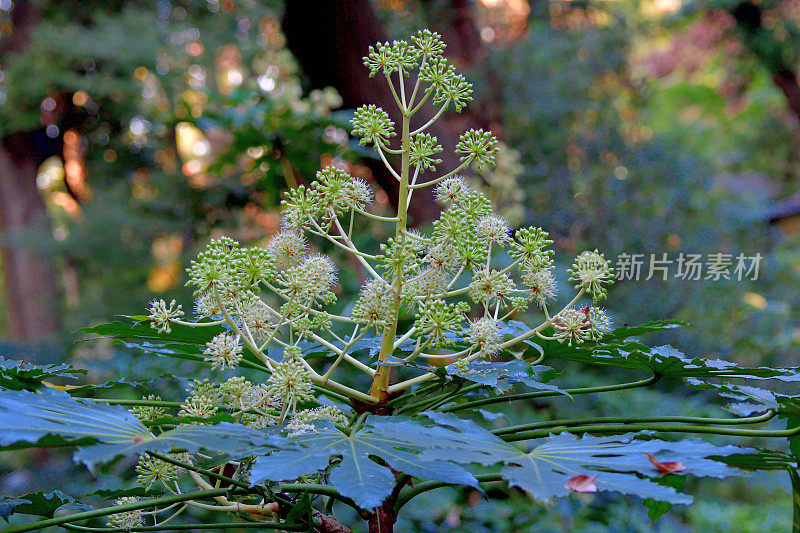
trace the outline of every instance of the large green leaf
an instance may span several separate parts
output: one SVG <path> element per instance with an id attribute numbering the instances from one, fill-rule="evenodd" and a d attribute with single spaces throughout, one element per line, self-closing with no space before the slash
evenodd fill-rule
<path id="1" fill-rule="evenodd" d="M 253 429 L 241 425 L 224 422 L 213 426 L 205 425 L 187 426 L 164 432 L 154 437 L 138 419 L 122 407 L 104 404 L 85 399 L 76 399 L 61 391 L 46 389 L 38 393 L 23 391 L 8 391 L 0 393 L 0 448 L 24 442 L 39 445 L 61 445 L 78 444 L 83 445 L 74 455 L 75 460 L 90 466 L 110 460 L 119 455 L 138 455 L 150 451 L 169 451 L 174 448 L 194 452 L 200 448 L 237 457 L 254 455 L 278 448 L 291 447 L 291 443 L 286 442 L 271 429 Z"/>
<path id="2" fill-rule="evenodd" d="M 150 437 L 149 431 L 133 414 L 121 407 L 97 403 L 86 399 L 74 399 L 65 392 L 51 389 L 44 389 L 38 393 L 26 391 L 0 391 L 0 446 L 5 446 L 19 442 L 35 443 L 47 435 L 56 435 L 69 439 L 78 439 L 89 438 L 95 441 L 110 444 L 124 444 Z"/>
<path id="3" fill-rule="evenodd" d="M 796 396 L 788 396 L 762 388 L 728 383 L 714 383 L 694 378 L 689 378 L 685 381 L 692 387 L 701 390 L 713 390 L 721 396 L 735 401 L 736 403 L 730 405 L 731 410 L 739 414 L 748 415 L 770 409 L 779 410 L 784 400 L 796 398 Z"/>
<path id="4" fill-rule="evenodd" d="M 746 471 L 772 471 L 794 469 L 798 467 L 796 458 L 789 454 L 779 451 L 759 449 L 757 453 L 739 454 L 734 454 L 721 457 L 710 456 L 711 458 L 722 462 L 728 465 Z"/>
<path id="5" fill-rule="evenodd" d="M 746 416 L 771 409 L 778 412 L 779 418 L 786 419 L 787 429 L 791 430 L 800 427 L 800 395 L 788 395 L 761 388 L 728 383 L 713 383 L 692 378 L 688 378 L 687 383 L 692 387 L 703 390 L 713 390 L 722 396 L 737 401 L 729 406 L 731 411 Z M 790 449 L 797 459 L 800 455 L 800 433 L 788 436 Z"/>
<path id="6" fill-rule="evenodd" d="M 723 377 L 753 379 L 776 379 L 789 382 L 800 381 L 800 375 L 796 370 L 764 367 L 752 368 L 742 368 L 735 363 L 723 360 L 687 356 L 670 346 L 660 346 L 651 348 L 638 340 L 641 336 L 681 326 L 681 323 L 672 321 L 656 321 L 637 326 L 621 326 L 608 333 L 598 340 L 572 346 L 552 340 L 536 338 L 535 357 L 543 352 L 546 360 L 551 359 L 564 360 L 590 364 L 597 364 L 659 373 L 663 376 L 674 376 L 706 378 L 711 377 Z M 530 328 L 522 322 L 510 321 L 503 331 L 516 334 L 528 332 Z"/>
<path id="7" fill-rule="evenodd" d="M 169 357 L 189 360 L 197 362 L 204 362 L 203 352 L 208 341 L 226 329 L 221 326 L 192 327 L 176 324 L 171 324 L 171 332 L 160 332 L 150 326 L 147 317 L 138 317 L 129 317 L 129 322 L 117 321 L 79 330 L 79 332 L 99 336 L 95 338 L 113 338 L 128 348 L 165 357 Z M 244 359 L 252 363 L 260 363 L 249 350 L 245 351 Z M 271 350 L 269 355 L 275 359 L 280 360 L 279 354 L 283 351 Z"/>
<path id="8" fill-rule="evenodd" d="M 676 504 L 690 503 L 691 498 L 676 491 L 671 487 L 658 484 L 649 479 L 661 475 L 645 454 L 656 456 L 660 462 L 683 462 L 686 466 L 686 473 L 698 476 L 723 477 L 737 472 L 723 463 L 707 458 L 712 455 L 721 456 L 752 451 L 731 446 L 720 447 L 698 440 L 671 442 L 656 440 L 635 440 L 635 435 L 604 437 L 584 436 L 580 438 L 567 433 L 552 436 L 531 449 L 524 449 L 503 440 L 470 421 L 461 419 L 447 413 L 427 412 L 427 416 L 438 425 L 434 428 L 440 438 L 438 447 L 430 447 L 423 451 L 422 456 L 431 460 L 445 458 L 459 463 L 502 464 L 501 476 L 513 486 L 518 486 L 542 501 L 569 494 L 566 484 L 574 476 L 596 476 L 595 483 L 598 490 L 610 490 Z M 452 443 L 448 450 L 447 441 Z"/>
<path id="9" fill-rule="evenodd" d="M 109 461 L 119 455 L 131 456 L 144 454 L 149 451 L 165 452 L 174 448 L 190 452 L 194 452 L 201 449 L 225 454 L 232 458 L 239 458 L 262 454 L 278 449 L 292 449 L 294 444 L 276 434 L 276 428 L 254 429 L 238 424 L 223 422 L 215 425 L 200 425 L 186 426 L 164 432 L 155 437 L 138 442 L 122 444 L 97 444 L 79 449 L 74 456 L 75 460 L 90 465 Z"/>
<path id="10" fill-rule="evenodd" d="M 296 450 L 281 450 L 257 459 L 252 469 L 250 479 L 251 483 L 259 483 L 266 480 L 283 481 L 326 469 L 334 457 L 342 460 L 331 467 L 329 478 L 334 487 L 344 496 L 351 498 L 356 504 L 365 509 L 378 507 L 394 488 L 395 476 L 392 469 L 421 478 L 477 487 L 478 483 L 473 475 L 446 459 L 424 460 L 420 454 L 430 446 L 435 446 L 439 439 L 434 430 L 411 420 L 374 416 L 368 417 L 364 426 L 348 436 L 325 421 L 318 426 L 317 431 L 291 437 L 290 441 L 301 448 Z M 371 457 L 376 457 L 385 462 L 391 469 L 374 461 Z"/>

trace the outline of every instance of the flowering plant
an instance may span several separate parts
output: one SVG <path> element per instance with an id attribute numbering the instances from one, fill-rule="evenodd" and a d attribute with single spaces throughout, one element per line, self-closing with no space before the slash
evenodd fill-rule
<path id="1" fill-rule="evenodd" d="M 77 513 L 56 515 L 52 504 L 42 521 L 9 529 L 20 532 L 51 525 L 94 531 L 135 531 L 181 529 L 169 522 L 186 509 L 195 510 L 201 520 L 185 527 L 217 529 L 251 527 L 311 531 L 346 531 L 336 517 L 337 506 L 350 506 L 369 523 L 369 531 L 391 532 L 404 505 L 423 493 L 447 485 L 464 485 L 482 493 L 488 483 L 521 488 L 541 502 L 575 492 L 615 491 L 645 497 L 653 518 L 691 499 L 673 489 L 675 476 L 727 476 L 736 468 L 794 468 L 791 455 L 689 440 L 668 442 L 653 432 L 788 438 L 793 445 L 799 432 L 796 397 L 729 383 L 729 378 L 800 380 L 794 369 L 742 368 L 728 362 L 686 357 L 668 346 L 649 348 L 635 338 L 677 324 L 666 322 L 613 329 L 609 315 L 595 304 L 604 299 L 613 276 L 609 263 L 599 251 L 582 251 L 567 274 L 576 294 L 557 311 L 552 242 L 541 228 L 510 229 L 483 194 L 474 190 L 458 175 L 469 167 L 484 168 L 493 165 L 498 141 L 482 129 L 464 132 L 454 149 L 462 161 L 456 169 L 440 170 L 442 145 L 425 130 L 450 108 L 459 111 L 470 101 L 471 87 L 442 54 L 444 46 L 437 34 L 423 29 L 409 40 L 371 46 L 364 62 L 372 76 L 385 76 L 401 117 L 399 125 L 374 104 L 358 108 L 352 121 L 354 134 L 373 149 L 399 183 L 398 208 L 391 217 L 373 213 L 371 186 L 335 167 L 320 169 L 313 184 L 289 190 L 283 203 L 283 223 L 266 248 L 246 247 L 226 237 L 212 241 L 187 270 L 196 296 L 193 321 L 176 302 L 155 301 L 139 321 L 98 326 L 85 331 L 129 341 L 145 351 L 192 360 L 210 367 L 210 379 L 194 380 L 181 400 L 86 398 L 89 387 L 56 387 L 49 380 L 75 371 L 68 365 L 37 367 L 0 360 L 0 446 L 80 445 L 74 458 L 90 466 L 124 455 L 139 457 L 135 469 L 140 488 L 103 493 L 116 503 L 95 510 L 64 500 Z M 687 380 L 688 385 L 737 398 L 736 419 L 665 416 L 534 420 L 518 425 L 488 428 L 476 420 L 481 407 L 540 398 L 596 394 L 651 385 L 659 379 Z M 647 372 L 643 379 L 571 389 L 552 383 L 557 373 L 545 364 L 568 361 Z M 428 234 L 409 228 L 407 212 L 416 190 L 432 186 L 443 211 Z M 367 278 L 355 302 L 339 303 L 336 291 L 338 254 L 351 256 Z M 369 249 L 355 245 L 354 222 L 360 216 L 392 227 L 393 236 Z M 0 501 L 0 513 L 30 512 L 32 495 Z M 788 430 L 738 429 L 739 425 L 765 422 L 780 414 L 789 420 Z M 105 517 L 108 527 L 87 529 L 78 522 Z M 310 251 L 309 240 L 327 243 L 332 255 Z M 529 310 L 541 318 L 535 326 L 514 319 Z M 230 523 L 207 519 L 211 512 L 234 514 Z M 431 116 L 420 118 L 427 102 L 439 108 Z M 222 379 L 219 371 L 251 371 Z"/>

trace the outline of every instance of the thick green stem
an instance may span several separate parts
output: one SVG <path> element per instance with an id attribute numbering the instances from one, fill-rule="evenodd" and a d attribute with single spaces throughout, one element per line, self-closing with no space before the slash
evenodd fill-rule
<path id="1" fill-rule="evenodd" d="M 219 530 L 230 529 L 255 529 L 291 531 L 307 531 L 307 526 L 282 524 L 271 522 L 248 522 L 240 521 L 238 522 L 225 522 L 206 524 L 178 524 L 146 526 L 127 529 L 109 527 L 105 528 L 87 527 L 64 523 L 63 526 L 67 530 L 97 533 L 103 533 L 161 531 L 192 531 L 208 529 L 215 529 Z"/>
<path id="2" fill-rule="evenodd" d="M 18 533 L 36 530 L 51 526 L 56 526 L 71 522 L 101 517 L 123 512 L 165 505 L 169 505 L 174 503 L 200 499 L 207 499 L 227 494 L 229 489 L 221 488 L 210 490 L 202 490 L 138 501 L 132 503 L 108 507 L 61 516 L 11 528 L 4 530 L 4 533 Z"/>
<path id="3" fill-rule="evenodd" d="M 570 395 L 598 393 L 641 387 L 649 385 L 660 379 L 658 375 L 654 375 L 646 379 L 633 382 L 604 386 L 583 388 L 567 389 L 563 391 L 541 391 L 526 393 L 513 394 L 491 398 L 482 399 L 447 407 L 442 409 L 443 412 L 452 412 L 491 404 L 544 397 L 560 396 L 565 392 Z"/>
<path id="4" fill-rule="evenodd" d="M 608 424 L 612 423 L 625 424 L 660 423 L 677 423 L 719 425 L 729 425 L 752 424 L 768 421 L 776 416 L 776 412 L 770 409 L 764 414 L 756 416 L 735 419 L 727 418 L 712 418 L 677 416 L 647 417 L 601 417 L 557 420 L 517 425 L 494 430 L 493 433 L 500 436 L 530 430 L 562 426 L 569 427 L 582 426 L 601 423 Z"/>
<path id="5" fill-rule="evenodd" d="M 180 467 L 184 469 L 196 472 L 204 475 L 210 478 L 218 480 L 241 488 L 246 490 L 250 490 L 250 484 L 245 483 L 206 469 L 198 467 L 188 463 L 174 459 L 170 456 L 154 452 L 148 452 L 148 454 L 160 460 Z"/>
<path id="6" fill-rule="evenodd" d="M 402 148 L 400 182 L 399 189 L 395 238 L 401 246 L 405 238 L 404 234 L 407 228 L 407 199 L 409 188 L 409 171 L 410 117 L 404 113 L 402 121 Z M 391 289 L 393 301 L 389 313 L 389 323 L 384 330 L 378 360 L 382 362 L 393 352 L 400 306 L 403 276 L 402 265 L 397 265 L 393 274 Z M 391 371 L 391 366 L 381 365 L 374 376 L 369 395 L 383 403 L 387 398 Z"/>
<path id="7" fill-rule="evenodd" d="M 415 485 L 414 487 L 402 493 L 398 498 L 396 509 L 398 512 L 404 505 L 417 496 L 422 493 L 432 490 L 450 485 L 447 483 L 436 481 L 426 481 Z M 482 483 L 502 481 L 502 477 L 498 474 L 484 474 L 474 476 Z"/>
<path id="8" fill-rule="evenodd" d="M 800 434 L 800 427 L 784 430 L 764 430 L 744 429 L 722 428 L 710 426 L 692 425 L 685 426 L 656 424 L 592 424 L 594 425 L 578 426 L 567 428 L 554 428 L 545 430 L 521 432 L 516 434 L 503 436 L 503 440 L 511 442 L 546 437 L 550 435 L 564 432 L 575 433 L 621 433 L 643 431 L 653 431 L 665 433 L 683 433 L 710 434 L 728 436 L 778 438 L 789 437 Z"/>

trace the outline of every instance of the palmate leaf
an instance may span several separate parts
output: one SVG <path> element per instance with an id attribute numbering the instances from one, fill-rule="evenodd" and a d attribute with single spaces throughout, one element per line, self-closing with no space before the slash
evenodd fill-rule
<path id="1" fill-rule="evenodd" d="M 139 455 L 149 451 L 167 452 L 174 448 L 192 452 L 201 449 L 228 454 L 233 457 L 243 457 L 292 446 L 270 429 L 253 429 L 242 425 L 223 422 L 213 426 L 207 425 L 187 426 L 164 432 L 154 437 L 138 419 L 122 407 L 104 404 L 85 399 L 76 399 L 61 391 L 45 389 L 39 393 L 24 391 L 7 391 L 0 393 L 0 448 L 26 443 L 36 446 L 81 444 L 81 448 L 74 454 L 74 459 L 89 466 L 108 461 L 119 455 Z"/>
<path id="2" fill-rule="evenodd" d="M 735 468 L 749 472 L 754 471 L 772 471 L 794 469 L 798 468 L 797 459 L 788 453 L 773 450 L 757 449 L 757 453 L 741 454 L 734 454 L 722 457 L 711 457 Z"/>
<path id="3" fill-rule="evenodd" d="M 289 441 L 300 447 L 296 450 L 280 450 L 257 459 L 251 471 L 250 482 L 255 484 L 265 481 L 285 481 L 326 469 L 334 457 L 342 460 L 331 467 L 329 477 L 331 483 L 342 495 L 352 499 L 360 507 L 368 510 L 379 506 L 394 488 L 395 476 L 391 469 L 416 477 L 456 484 L 478 487 L 477 479 L 470 473 L 446 459 L 424 460 L 420 454 L 431 445 L 435 446 L 438 438 L 430 428 L 406 418 L 370 416 L 360 429 L 348 435 L 337 429 L 328 422 L 319 423 L 318 431 L 290 437 Z M 371 457 L 375 457 L 386 463 L 388 467 L 378 463 Z"/>
<path id="4" fill-rule="evenodd" d="M 544 501 L 569 494 L 566 483 L 575 476 L 597 476 L 594 481 L 598 490 L 610 490 L 674 504 L 685 504 L 691 502 L 691 497 L 679 493 L 671 487 L 658 484 L 650 479 L 662 475 L 644 454 L 657 455 L 659 462 L 681 461 L 686 465 L 686 473 L 698 476 L 722 477 L 736 473 L 731 467 L 707 457 L 751 453 L 755 451 L 731 446 L 720 447 L 698 440 L 671 442 L 656 440 L 634 440 L 635 435 L 604 437 L 584 436 L 580 438 L 567 433 L 552 436 L 530 450 L 523 449 L 498 437 L 467 420 L 459 419 L 451 414 L 428 412 L 427 416 L 438 425 L 431 430 L 438 436 L 437 447 L 427 447 L 422 453 L 422 457 L 430 460 L 445 459 L 464 464 L 505 465 L 499 474 L 511 484 L 526 490 L 534 497 Z M 453 443 L 450 448 L 445 444 L 447 440 Z"/>
<path id="5" fill-rule="evenodd" d="M 786 419 L 788 430 L 800 428 L 800 395 L 788 395 L 761 388 L 728 383 L 714 383 L 692 378 L 688 378 L 687 383 L 694 388 L 715 391 L 722 396 L 737 401 L 729 406 L 729 409 L 738 414 L 746 416 L 771 409 L 777 411 L 779 418 Z M 787 436 L 790 449 L 796 458 L 800 458 L 800 433 Z"/>
<path id="6" fill-rule="evenodd" d="M 0 389 L 17 390 L 35 390 L 42 387 L 42 381 L 57 378 L 74 378 L 73 374 L 86 374 L 85 370 L 76 369 L 68 364 L 60 364 L 36 365 L 22 361 L 6 359 L 0 356 Z"/>

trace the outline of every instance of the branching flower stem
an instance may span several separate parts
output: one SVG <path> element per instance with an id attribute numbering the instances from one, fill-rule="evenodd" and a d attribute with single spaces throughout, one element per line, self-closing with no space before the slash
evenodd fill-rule
<path id="1" fill-rule="evenodd" d="M 535 335 L 550 325 L 561 313 L 570 308 L 583 296 L 584 291 L 580 290 L 572 300 L 557 314 L 553 317 L 547 320 L 535 328 L 525 333 L 511 339 L 500 344 L 500 348 L 507 348 L 515 345 Z M 388 391 L 393 394 L 404 390 L 418 383 L 421 383 L 434 378 L 436 374 L 429 372 L 416 377 L 411 378 L 388 387 Z M 464 362 L 468 363 L 476 359 L 480 358 L 482 354 L 477 352 L 464 358 Z M 457 354 L 451 354 L 450 357 L 457 357 L 465 352 L 460 352 Z"/>
<path id="2" fill-rule="evenodd" d="M 377 258 L 368 254 L 364 254 L 360 253 L 354 253 L 354 255 L 361 265 L 376 279 L 382 278 L 366 260 L 366 258 L 375 259 Z M 344 237 L 345 243 L 352 251 L 358 251 L 350 238 L 346 236 L 343 228 L 337 218 L 334 218 L 334 223 L 336 227 Z"/>
<path id="3" fill-rule="evenodd" d="M 464 169 L 471 163 L 471 159 L 466 159 L 468 160 L 463 161 L 460 165 L 453 170 L 433 180 L 417 184 L 414 185 L 414 189 L 422 188 L 434 185 L 456 174 Z"/>
<path id="4" fill-rule="evenodd" d="M 194 322 L 182 321 L 178 319 L 171 319 L 170 322 L 177 325 L 185 326 L 194 328 L 199 327 L 209 327 L 218 326 L 224 324 L 226 320 L 221 320 L 209 322 Z"/>
<path id="5" fill-rule="evenodd" d="M 221 310 L 229 327 L 234 331 L 234 333 L 244 340 L 245 344 L 251 352 L 265 364 L 270 371 L 272 372 L 275 361 L 261 351 L 251 340 L 244 336 L 242 331 L 230 315 L 219 294 L 219 292 L 215 286 L 213 292 L 215 301 Z"/>
<path id="6" fill-rule="evenodd" d="M 398 95 L 394 87 L 394 85 L 389 74 L 385 74 L 385 77 L 390 88 L 396 104 L 401 111 L 405 114 L 405 108 Z"/>
<path id="7" fill-rule="evenodd" d="M 381 159 L 385 166 L 389 171 L 398 181 L 402 181 L 401 176 L 397 174 L 397 173 L 389 162 L 384 154 L 380 144 L 376 144 L 376 149 Z M 405 150 L 402 152 L 405 153 Z"/>
<path id="8" fill-rule="evenodd" d="M 410 114 L 403 104 L 399 106 L 402 112 L 401 157 L 401 169 L 399 183 L 397 218 L 395 233 L 395 238 L 402 242 L 407 225 L 410 155 Z M 401 300 L 403 272 L 398 269 L 403 267 L 396 267 L 392 275 L 391 292 L 391 303 L 389 307 L 389 315 L 388 323 L 384 329 L 378 361 L 383 362 L 392 353 L 394 345 Z M 389 393 L 389 385 L 391 370 L 390 366 L 380 365 L 374 376 L 370 391 L 370 396 L 379 402 L 385 402 Z"/>
<path id="9" fill-rule="evenodd" d="M 357 390 L 332 380 L 326 380 L 309 365 L 305 360 L 301 358 L 301 362 L 310 374 L 310 378 L 313 383 L 322 387 L 328 387 L 349 397 L 370 403 L 377 401 L 369 395 Z M 214 295 L 217 305 L 219 305 L 228 324 L 235 333 L 244 339 L 245 343 L 252 353 L 266 364 L 269 370 L 273 371 L 273 363 L 277 363 L 262 351 L 253 343 L 243 336 L 241 330 L 229 314 L 222 301 L 216 288 L 214 288 Z M 324 340 L 315 336 L 318 342 L 324 341 L 326 347 L 341 352 L 338 348 Z"/>
<path id="10" fill-rule="evenodd" d="M 416 135 L 422 132 L 433 124 L 444 112 L 448 107 L 450 103 L 450 99 L 447 99 L 439 110 L 430 120 L 420 127 L 415 130 L 411 132 L 411 135 Z"/>

